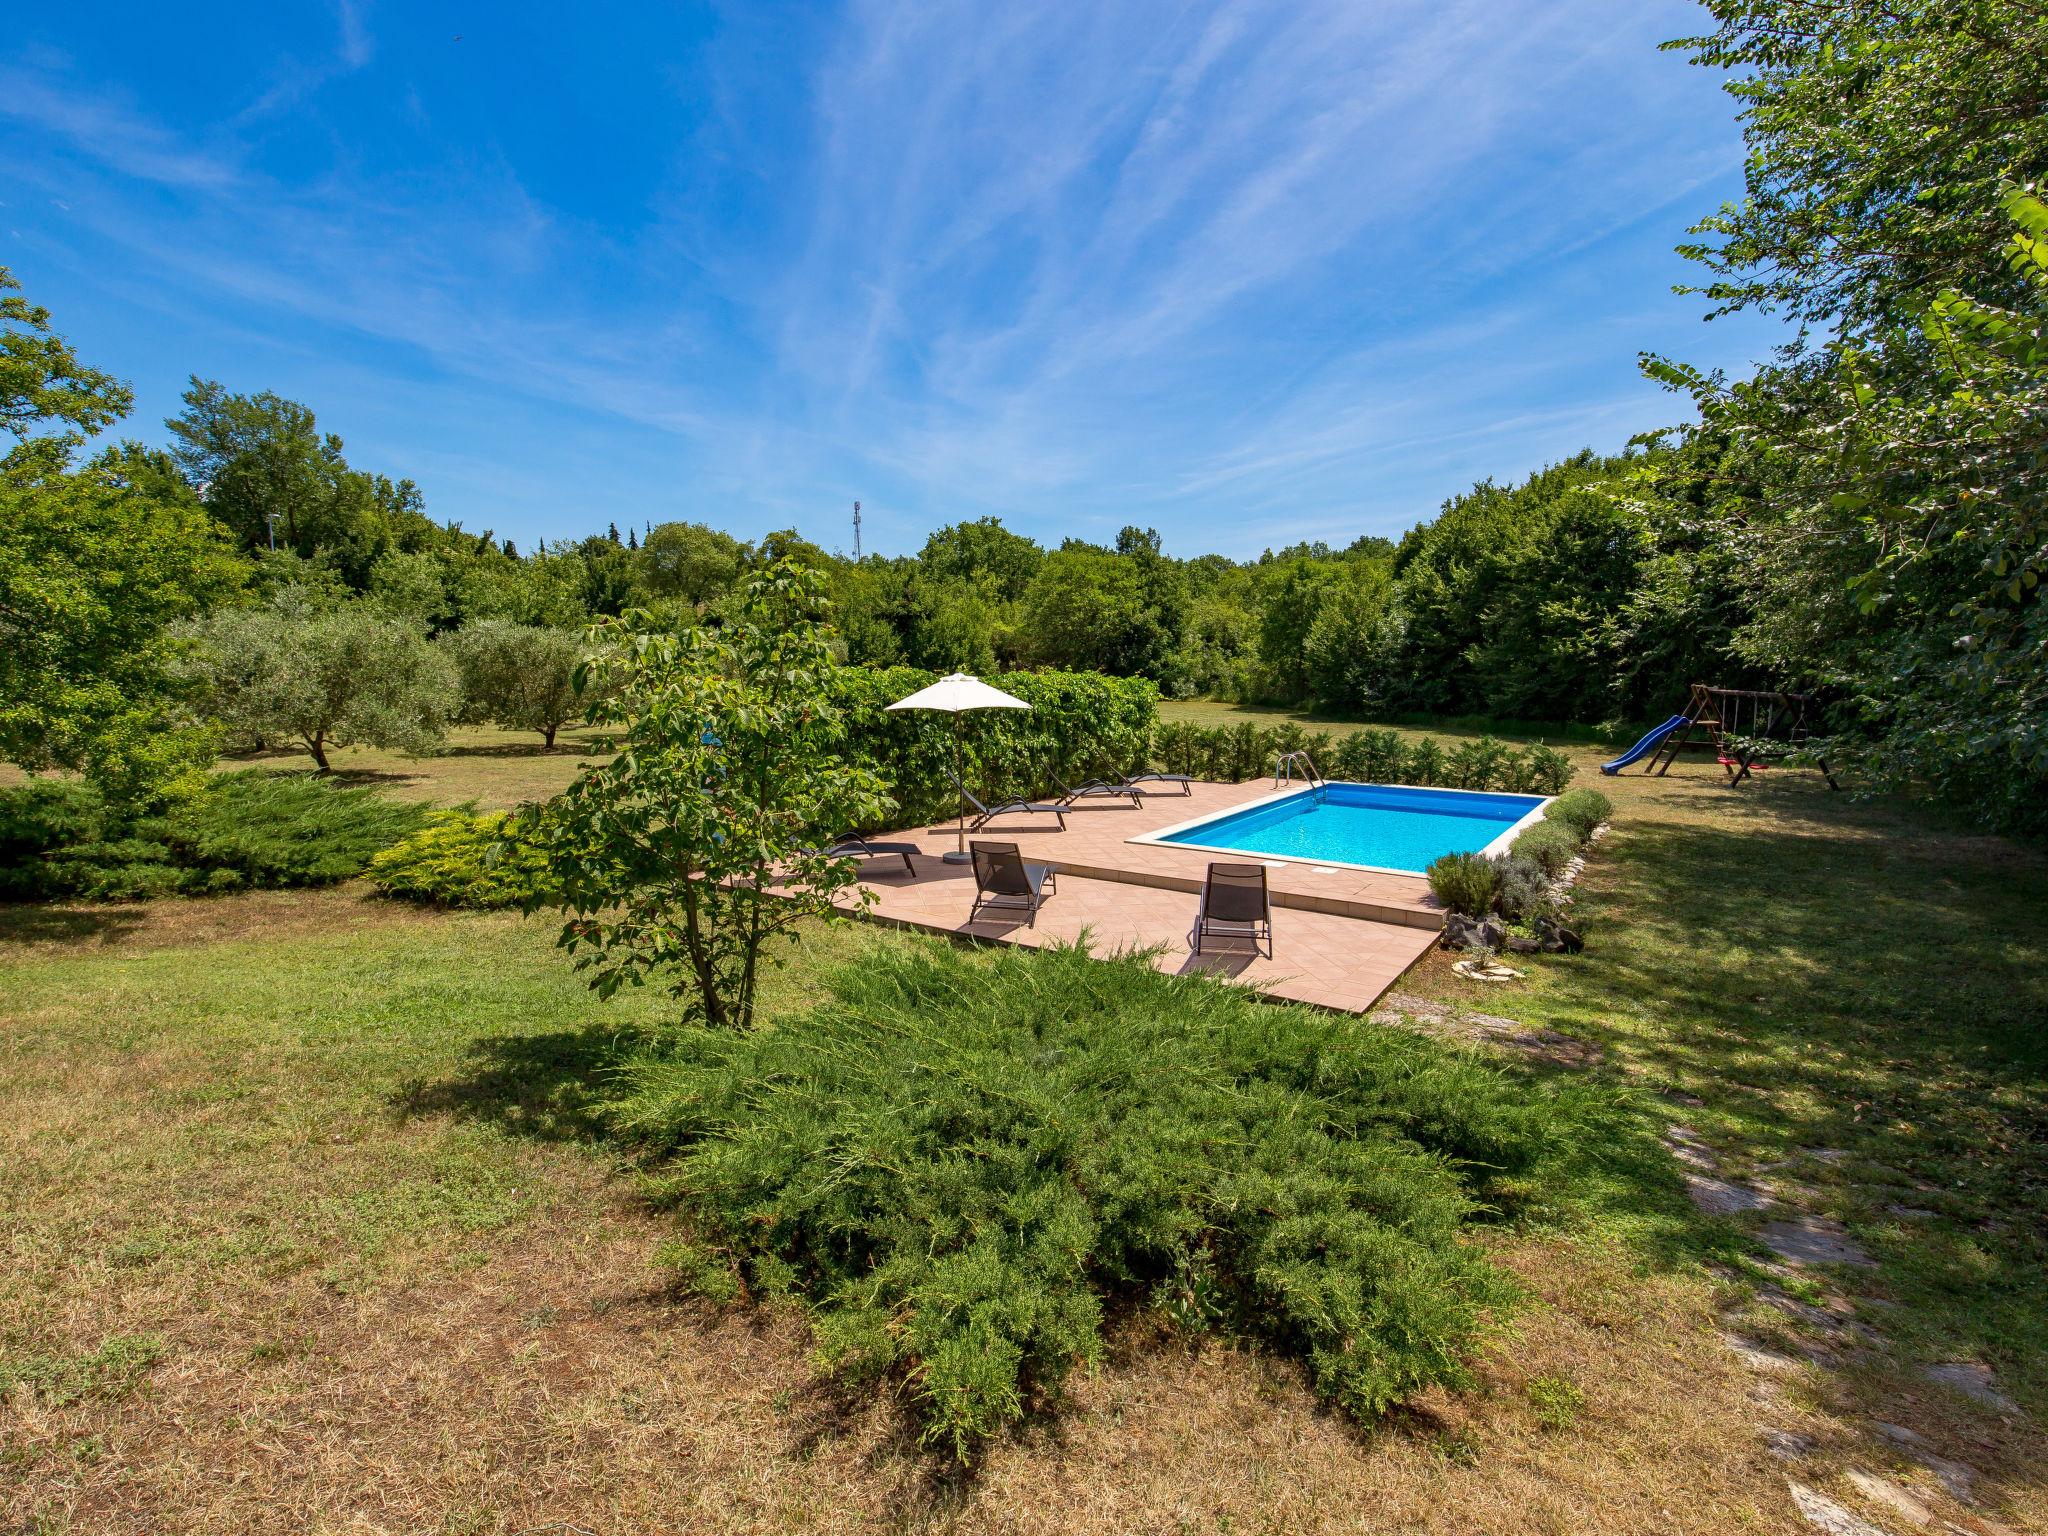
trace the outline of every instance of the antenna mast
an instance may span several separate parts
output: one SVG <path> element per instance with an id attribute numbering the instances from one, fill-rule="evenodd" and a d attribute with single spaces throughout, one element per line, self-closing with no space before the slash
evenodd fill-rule
<path id="1" fill-rule="evenodd" d="M 861 528 L 861 504 L 857 499 L 853 504 L 853 558 L 857 563 L 861 557 L 861 546 L 860 542 Z"/>

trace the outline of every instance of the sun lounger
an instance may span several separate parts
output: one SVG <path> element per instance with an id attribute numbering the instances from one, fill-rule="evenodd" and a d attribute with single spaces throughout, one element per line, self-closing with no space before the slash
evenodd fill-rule
<path id="1" fill-rule="evenodd" d="M 1262 865 L 1211 863 L 1208 867 L 1195 927 L 1193 951 L 1200 955 L 1205 936 L 1251 937 L 1255 952 L 1263 940 L 1265 957 L 1273 957 L 1272 908 L 1266 868 Z"/>
<path id="2" fill-rule="evenodd" d="M 1035 915 L 1047 892 L 1056 892 L 1055 873 L 1050 867 L 1024 862 L 1017 844 L 977 841 L 970 844 L 977 891 L 968 920 L 973 923 L 986 907 L 1021 908 L 1027 912 L 1027 924 L 1035 927 Z"/>

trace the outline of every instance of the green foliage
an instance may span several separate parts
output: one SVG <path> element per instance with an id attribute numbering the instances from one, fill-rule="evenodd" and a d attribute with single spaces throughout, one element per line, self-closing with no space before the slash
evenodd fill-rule
<path id="1" fill-rule="evenodd" d="M 1134 772 L 1144 761 L 1156 714 L 1157 691 L 1149 681 L 1082 672 L 1022 672 L 999 675 L 993 683 L 1032 706 L 1028 711 L 996 710 L 967 713 L 957 721 L 965 781 L 982 796 L 1038 794 L 1052 790 L 1054 776 L 1071 783 L 1093 776 Z M 956 720 L 948 715 L 923 711 L 890 712 L 886 706 L 934 682 L 934 674 L 910 667 L 833 669 L 825 681 L 832 701 L 845 717 L 845 760 L 872 770 L 883 781 L 906 822 L 952 815 L 959 800 L 949 775 L 954 761 Z"/>
<path id="2" fill-rule="evenodd" d="M 219 612 L 192 631 L 198 643 L 192 669 L 210 709 L 240 745 L 303 743 L 323 773 L 330 767 L 325 749 L 361 743 L 424 754 L 439 743 L 459 706 L 460 684 L 454 664 L 413 629 L 358 602 L 325 609 L 307 605 L 290 589 L 266 607 Z"/>
<path id="3" fill-rule="evenodd" d="M 1318 1393 L 1348 1413 L 1368 1417 L 1433 1383 L 1465 1380 L 1463 1360 L 1507 1289 L 1461 1234 L 1487 1211 L 1513 1206 L 1578 1141 L 1578 1106 L 1426 1041 L 1307 1010 L 1269 1007 L 1203 978 L 1163 976 L 1139 958 L 1097 959 L 1078 949 L 974 955 L 933 943 L 873 953 L 831 977 L 829 999 L 811 1013 L 753 1033 L 689 1029 L 629 1066 L 614 1117 L 664 1164 L 654 1187 L 685 1210 L 699 1243 L 683 1251 L 693 1276 L 734 1265 L 758 1291 L 794 1291 L 809 1311 L 823 1360 L 848 1378 L 896 1375 L 910 1388 L 930 1440 L 964 1459 L 1101 1352 L 1104 1315 L 1141 1304 L 1191 1330 L 1231 1332 L 1305 1361 Z"/>
<path id="4" fill-rule="evenodd" d="M 1806 746 L 1877 787 L 1927 787 L 1992 823 L 2048 828 L 2048 607 L 2048 477 L 2041 450 L 2048 411 L 2048 213 L 2038 195 L 2048 171 L 2048 116 L 2040 111 L 2040 62 L 2048 48 L 2048 14 L 2025 0 L 1912 0 L 1892 7 L 1799 6 L 1711 0 L 1717 31 L 1685 42 L 1699 62 L 1726 69 L 1746 123 L 1745 196 L 1704 221 L 1684 253 L 1705 265 L 1717 312 L 1752 309 L 1797 317 L 1799 343 L 1735 384 L 1664 359 L 1645 360 L 1648 374 L 1691 398 L 1699 425 L 1675 434 L 1686 476 L 1644 498 L 1709 502 L 1717 540 L 1734 553 L 1746 614 L 1733 643 L 1754 668 L 1830 692 L 1829 733 Z"/>
<path id="5" fill-rule="evenodd" d="M 478 813 L 457 810 L 437 813 L 430 823 L 377 853 L 369 862 L 368 875 L 384 894 L 435 905 L 472 909 L 530 908 L 548 901 L 555 892 L 546 855 L 506 812 Z"/>
<path id="6" fill-rule="evenodd" d="M 1432 894 L 1448 911 L 1470 917 L 1482 916 L 1492 911 L 1501 888 L 1501 867 L 1493 860 L 1478 853 L 1449 853 L 1434 860 L 1425 872 Z"/>
<path id="7" fill-rule="evenodd" d="M 1533 862 L 1555 879 L 1578 853 L 1582 839 L 1573 826 L 1558 820 L 1542 820 L 1518 834 L 1510 851 L 1515 858 Z"/>
<path id="8" fill-rule="evenodd" d="M 834 911 L 833 897 L 858 879 L 854 863 L 817 852 L 827 838 L 878 823 L 894 805 L 875 772 L 846 759 L 846 721 L 833 696 L 823 577 L 791 560 L 781 560 L 744 582 L 723 625 L 652 634 L 625 624 L 604 625 L 592 639 L 598 698 L 591 719 L 618 729 L 620 751 L 606 762 L 585 768 L 560 798 L 523 816 L 520 832 L 545 851 L 553 888 L 545 900 L 572 913 L 560 941 L 602 996 L 653 978 L 684 1003 L 688 1015 L 713 1025 L 745 1028 L 752 1020 L 760 964 L 800 921 Z"/>
<path id="9" fill-rule="evenodd" d="M 1503 918 L 1510 922 L 1526 923 L 1551 910 L 1553 904 L 1550 894 L 1553 877 L 1539 862 L 1518 854 L 1494 858 L 1498 871 L 1498 887 L 1495 898 L 1495 907 Z"/>
<path id="10" fill-rule="evenodd" d="M 212 776 L 198 791 L 146 816 L 112 805 L 90 783 L 39 779 L 0 792 L 0 895 L 16 899 L 131 899 L 161 895 L 333 884 L 363 874 L 374 854 L 423 824 L 426 808 L 387 799 L 372 789 L 343 789 L 316 778 L 247 770 Z"/>
<path id="11" fill-rule="evenodd" d="M 1463 744 L 1447 755 L 1432 738 L 1424 738 L 1409 749 L 1392 729 L 1368 728 L 1337 737 L 1323 731 L 1311 736 L 1292 723 L 1265 731 L 1248 721 L 1231 726 L 1205 728 L 1182 723 L 1163 724 L 1153 732 L 1153 757 L 1167 770 L 1235 783 L 1274 772 L 1281 753 L 1306 749 L 1325 777 L 1340 781 L 1446 787 L 1512 793 L 1555 794 L 1571 777 L 1571 762 L 1561 751 L 1534 745 L 1519 750 L 1486 736 Z"/>
<path id="12" fill-rule="evenodd" d="M 442 642 L 448 647 L 460 678 L 463 715 L 470 720 L 490 720 L 506 728 L 539 732 L 546 747 L 553 748 L 558 730 L 579 715 L 589 702 L 578 691 L 575 680 L 586 651 L 580 637 L 563 630 L 488 620 L 464 628 Z"/>
<path id="13" fill-rule="evenodd" d="M 304 556 L 323 555 L 333 561 L 355 591 L 367 588 L 380 556 L 418 545 L 437 533 L 425 517 L 417 486 L 353 470 L 346 461 L 340 436 L 320 432 L 311 408 L 267 391 L 252 395 L 231 394 L 220 383 L 193 378 L 183 396 L 184 412 L 165 423 L 178 445 L 173 449 L 193 486 L 203 486 L 206 508 L 249 549 L 288 548 Z"/>
<path id="14" fill-rule="evenodd" d="M 31 770 L 61 768 L 87 773 L 108 793 L 140 803 L 211 758 L 215 741 L 184 710 L 171 626 L 234 591 L 242 576 L 218 531 L 162 457 L 130 443 L 111 448 L 74 473 L 69 454 L 77 441 L 126 414 L 131 396 L 117 380 L 79 363 L 41 308 L 17 296 L 15 279 L 0 266 L 0 429 L 26 441 L 0 461 L 0 756 Z"/>
<path id="15" fill-rule="evenodd" d="M 1591 788 L 1580 788 L 1562 794 L 1545 807 L 1545 818 L 1562 822 L 1571 828 L 1580 841 L 1589 838 L 1594 830 L 1612 816 L 1612 803 L 1603 792 Z"/>
<path id="16" fill-rule="evenodd" d="M 138 1387 L 165 1352 L 161 1341 L 152 1335 L 111 1336 L 90 1353 L 66 1355 L 30 1355 L 0 1360 L 0 1400 L 13 1400 L 21 1407 L 31 1398 L 47 1409 L 62 1408 L 85 1399 L 108 1401 L 124 1397 Z"/>
<path id="17" fill-rule="evenodd" d="M 1526 1395 L 1536 1414 L 1539 1425 L 1547 1430 L 1560 1431 L 1571 1428 L 1577 1421 L 1585 1403 L 1584 1393 L 1567 1377 L 1556 1374 L 1544 1374 L 1531 1379 L 1526 1385 Z"/>
<path id="18" fill-rule="evenodd" d="M 110 375 L 81 363 L 64 339 L 51 330 L 49 310 L 20 296 L 20 285 L 6 266 L 0 266 L 0 429 L 21 440 L 56 423 L 60 437 L 75 444 L 128 414 L 133 396 L 127 387 Z"/>
<path id="19" fill-rule="evenodd" d="M 1054 666 L 1160 679 L 1171 675 L 1186 623 L 1186 588 L 1175 565 L 1147 545 L 1122 554 L 1085 546 L 1069 546 L 1046 556 L 1024 595 L 1022 629 L 1032 658 Z"/>

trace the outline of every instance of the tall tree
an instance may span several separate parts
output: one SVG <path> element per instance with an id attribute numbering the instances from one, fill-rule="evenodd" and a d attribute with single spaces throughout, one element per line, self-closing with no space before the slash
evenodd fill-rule
<path id="1" fill-rule="evenodd" d="M 409 480 L 396 481 L 353 470 L 346 461 L 340 436 L 320 432 L 311 408 L 267 391 L 252 395 L 232 394 L 217 382 L 194 378 L 182 397 L 186 409 L 165 423 L 176 440 L 175 455 L 211 510 L 249 550 L 289 549 L 303 556 L 328 555 L 355 589 L 367 587 L 376 559 L 389 548 L 419 548 L 439 532 L 426 518 L 418 488 Z"/>
<path id="2" fill-rule="evenodd" d="M 0 463 L 0 757 L 33 770 L 63 768 L 86 772 L 114 799 L 144 800 L 212 755 L 213 736 L 185 713 L 172 625 L 233 591 L 243 577 L 223 539 L 159 455 L 129 443 L 107 450 L 79 473 L 71 470 L 71 451 L 81 440 L 127 413 L 131 397 L 125 385 L 78 360 L 42 307 L 26 301 L 9 271 L 0 267 L 0 426 L 20 442 Z"/>
<path id="3" fill-rule="evenodd" d="M 125 416 L 132 407 L 132 393 L 119 379 L 81 363 L 67 342 L 50 328 L 50 311 L 23 298 L 19 282 L 8 268 L 0 265 L 0 428 L 20 440 L 53 429 L 71 441 L 80 441 Z"/>
<path id="4" fill-rule="evenodd" d="M 1781 678 L 1816 682 L 1836 695 L 1830 751 L 1856 760 L 1877 782 L 1932 781 L 1988 815 L 2048 823 L 2048 760 L 2038 728 L 2048 655 L 2041 643 L 2041 379 L 2034 369 L 2041 302 L 2041 204 L 2023 191 L 2048 179 L 2048 10 L 2030 0 L 1904 0 L 1881 6 L 1802 0 L 1709 0 L 1718 30 L 1683 43 L 1701 63 L 1730 70 L 1748 145 L 1745 197 L 1705 222 L 1687 253 L 1707 266 L 1718 308 L 1787 313 L 1805 328 L 1777 360 L 1738 385 L 1662 359 L 1645 359 L 1649 373 L 1692 397 L 1702 423 L 1677 435 L 1688 446 L 1704 436 L 1730 444 L 1748 488 L 1722 535 L 1738 552 L 1756 615 L 1735 640 L 1751 661 Z"/>

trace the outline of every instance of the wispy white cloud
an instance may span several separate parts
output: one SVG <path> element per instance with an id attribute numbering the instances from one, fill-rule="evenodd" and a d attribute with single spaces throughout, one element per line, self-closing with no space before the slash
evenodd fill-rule
<path id="1" fill-rule="evenodd" d="M 251 151 L 264 131 L 347 74 L 388 69 L 357 0 L 336 0 L 329 52 L 278 62 L 270 84 L 213 131 L 176 134 L 123 97 L 34 65 L 0 73 L 0 111 L 98 171 L 62 177 L 79 226 L 153 266 L 187 303 L 359 337 L 441 373 L 454 401 L 514 393 L 673 437 L 679 475 L 769 522 L 858 486 L 886 522 L 999 510 L 1048 534 L 1130 517 L 1193 525 L 1176 545 L 1284 543 L 1288 530 L 1387 506 L 1424 470 L 1507 472 L 1637 424 L 1628 373 L 1589 378 L 1573 330 L 1656 302 L 1657 281 L 1603 293 L 1590 254 L 1728 168 L 1732 131 L 1671 85 L 1682 65 L 1652 51 L 1681 15 L 1677 0 L 1589 0 L 1505 16 L 1491 0 L 1196 0 L 1172 6 L 853 0 L 817 30 L 761 43 L 746 8 L 669 89 L 702 95 L 694 127 L 677 135 L 674 194 L 604 215 L 552 205 L 499 145 L 434 140 L 435 100 L 418 78 L 392 79 L 388 96 L 420 156 L 403 175 L 364 172 L 349 155 L 290 175 Z M 479 497 L 500 493 L 453 442 L 434 461 Z M 130 182 L 177 193 L 138 217 Z M 646 102 L 650 133 L 675 103 Z"/>
<path id="2" fill-rule="evenodd" d="M 196 148 L 109 95 L 66 88 L 45 74 L 19 68 L 0 68 L 0 114 L 66 143 L 122 175 L 165 186 L 203 191 L 225 190 L 240 181 L 241 173 L 232 160 L 204 148 Z"/>

